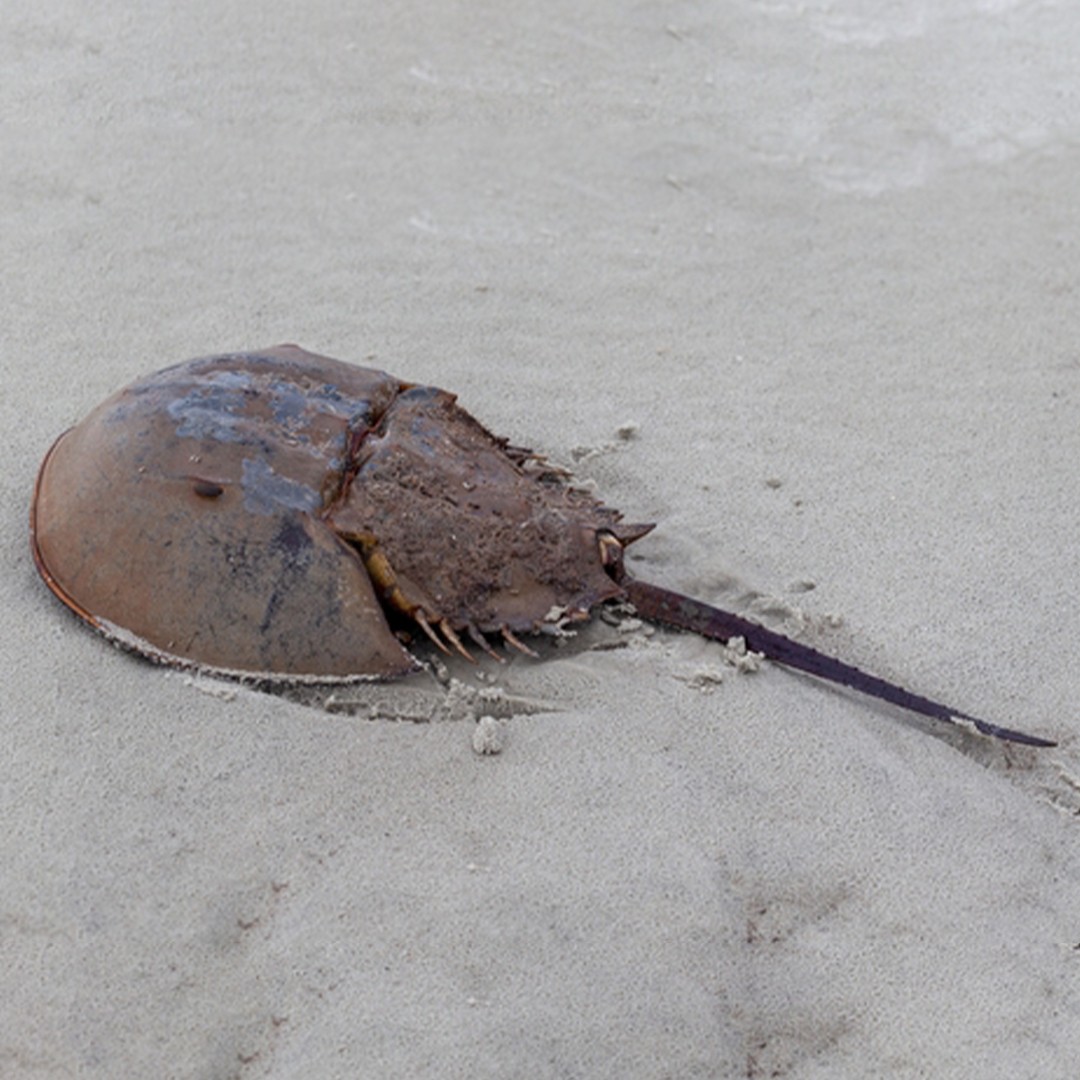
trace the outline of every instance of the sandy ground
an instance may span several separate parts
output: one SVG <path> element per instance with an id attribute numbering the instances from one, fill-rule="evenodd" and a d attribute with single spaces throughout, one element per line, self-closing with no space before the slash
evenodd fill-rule
<path id="1" fill-rule="evenodd" d="M 9 0 L 0 11 L 3 431 L 7 465 L 0 475 L 0 663 L 0 1075 L 6 1078 L 699 1077 L 1071 1079 L 1080 1069 L 1080 803 L 1076 668 L 1080 433 L 1079 11 L 1066 4 L 1008 2 L 600 3 L 346 4 L 321 0 L 138 6 Z M 52 439 L 117 386 L 184 357 L 287 341 L 452 389 L 490 427 L 569 464 L 631 518 L 661 523 L 637 548 L 634 573 L 766 617 L 815 645 L 983 716 L 1060 738 L 1060 748 L 1036 753 L 948 733 L 770 666 L 748 676 L 724 665 L 718 645 L 601 625 L 547 658 L 451 675 L 502 695 L 504 752 L 473 753 L 476 708 L 450 709 L 436 679 L 366 691 L 355 711 L 334 713 L 153 667 L 116 651 L 55 604 L 32 570 L 25 519 L 37 464 Z"/>

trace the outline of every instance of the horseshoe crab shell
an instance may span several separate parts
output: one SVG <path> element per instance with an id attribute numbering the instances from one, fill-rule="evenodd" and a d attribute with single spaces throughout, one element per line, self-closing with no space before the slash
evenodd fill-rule
<path id="1" fill-rule="evenodd" d="M 485 429 L 456 405 L 454 395 L 285 345 L 257 352 L 208 357 L 166 368 L 117 392 L 56 441 L 40 469 L 32 510 L 33 549 L 38 569 L 49 586 L 70 608 L 110 638 L 159 661 L 258 678 L 325 681 L 400 677 L 418 666 L 390 624 L 412 620 L 444 645 L 464 633 L 487 648 L 486 633 L 515 638 L 543 627 L 545 620 L 586 618 L 590 607 L 622 591 L 603 566 L 597 536 L 618 529 L 619 516 Z"/>

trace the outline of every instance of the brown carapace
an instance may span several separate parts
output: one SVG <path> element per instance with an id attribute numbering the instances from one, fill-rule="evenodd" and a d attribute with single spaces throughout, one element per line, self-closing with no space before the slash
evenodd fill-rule
<path id="1" fill-rule="evenodd" d="M 916 695 L 733 614 L 626 575 L 623 549 L 653 527 L 629 524 L 538 456 L 494 436 L 457 405 L 454 394 L 286 346 L 192 360 L 140 379 L 105 401 L 53 445 L 41 467 L 31 509 L 32 552 L 42 578 L 65 604 L 108 637 L 157 661 L 266 682 L 335 682 L 402 677 L 419 666 L 403 642 L 419 630 L 444 651 L 498 654 L 497 645 L 532 653 L 523 638 L 585 619 L 605 600 L 630 600 L 642 617 L 720 640 L 742 635 L 748 647 L 784 664 L 942 721 L 967 723 L 986 735 L 1037 746 L 1052 742 L 992 724 Z"/>

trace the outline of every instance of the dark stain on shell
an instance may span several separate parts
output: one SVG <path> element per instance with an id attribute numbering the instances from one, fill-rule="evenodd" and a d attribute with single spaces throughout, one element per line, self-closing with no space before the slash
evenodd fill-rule
<path id="1" fill-rule="evenodd" d="M 520 638 L 588 618 L 593 607 L 612 599 L 629 599 L 643 617 L 720 640 L 742 635 L 748 647 L 782 663 L 945 722 L 965 722 L 985 734 L 1040 747 L 1052 742 L 984 721 L 914 694 L 728 612 L 627 576 L 622 551 L 653 527 L 631 524 L 532 453 L 495 436 L 457 405 L 455 395 L 288 346 L 192 360 L 144 377 L 112 396 L 56 441 L 41 466 L 31 510 L 32 547 L 38 571 L 54 593 L 78 615 L 114 640 L 155 660 L 258 681 L 329 682 L 403 676 L 419 666 L 399 636 L 402 625 L 413 626 L 445 651 L 498 653 L 492 642 L 532 652 Z"/>

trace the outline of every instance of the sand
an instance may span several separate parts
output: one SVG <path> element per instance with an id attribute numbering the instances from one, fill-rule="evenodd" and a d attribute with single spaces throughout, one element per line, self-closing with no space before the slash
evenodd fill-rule
<path id="1" fill-rule="evenodd" d="M 1069 1079 L 1080 1069 L 1080 798 L 1076 670 L 1080 430 L 1077 10 L 1062 4 L 942 2 L 365 4 L 290 2 L 137 6 L 12 1 L 0 13 L 0 201 L 3 271 L 0 635 L 0 1074 L 5 1078 L 727 1077 Z M 717 644 L 601 623 L 538 662 L 453 666 L 458 706 L 434 677 L 369 690 L 354 708 L 332 712 L 152 666 L 116 651 L 54 603 L 32 569 L 25 521 L 36 468 L 52 439 L 120 384 L 182 358 L 285 341 L 449 388 L 490 427 L 569 465 L 631 519 L 659 522 L 631 562 L 633 573 L 760 616 L 817 646 L 977 714 L 1061 740 L 1040 753 L 949 732 L 766 664 L 754 674 L 730 667 Z"/>

